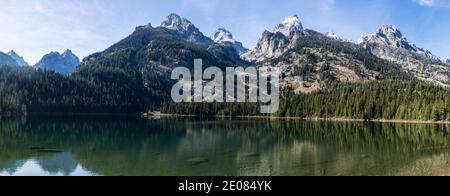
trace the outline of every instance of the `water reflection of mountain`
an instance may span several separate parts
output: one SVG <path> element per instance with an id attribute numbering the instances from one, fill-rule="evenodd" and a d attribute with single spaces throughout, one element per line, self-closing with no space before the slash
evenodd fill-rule
<path id="1" fill-rule="evenodd" d="M 17 170 L 25 164 L 25 161 L 17 160 L 19 161 L 4 160 L 0 160 L 0 173 L 5 172 L 10 175 L 11 175 L 17 172 Z"/>
<path id="2" fill-rule="evenodd" d="M 105 175 L 388 175 L 403 174 L 416 170 L 413 165 L 419 161 L 425 164 L 426 160 L 438 157 L 447 157 L 450 139 L 448 126 L 436 125 L 370 124 L 358 123 L 325 123 L 294 121 L 270 121 L 250 120 L 230 121 L 224 120 L 198 121 L 169 119 L 147 120 L 130 117 L 90 117 L 78 118 L 30 118 L 25 121 L 10 120 L 0 123 L 0 171 L 7 169 L 14 171 L 14 161 L 25 160 L 35 157 L 43 169 L 51 173 L 71 174 L 80 165 L 94 173 Z M 29 150 L 29 146 L 41 146 L 56 149 L 64 149 L 67 153 L 48 155 L 37 154 Z M 445 161 L 440 161 L 441 167 L 445 167 Z M 4 160 L 10 160 L 10 164 L 5 164 Z"/>
<path id="3" fill-rule="evenodd" d="M 48 155 L 42 154 L 36 158 L 31 158 L 27 160 L 9 161 L 0 162 L 0 175 L 46 175 L 57 176 L 64 175 L 62 176 L 79 175 L 95 175 L 83 169 L 70 153 L 62 152 L 64 153 L 56 153 Z"/>
<path id="4" fill-rule="evenodd" d="M 41 157 L 37 158 L 37 162 L 41 167 L 41 168 L 49 173 L 54 175 L 55 174 L 62 173 L 62 174 L 67 176 L 71 174 L 76 170 L 78 165 L 78 161 L 73 158 L 69 153 L 63 152 L 65 153 L 58 153 L 51 155 Z"/>

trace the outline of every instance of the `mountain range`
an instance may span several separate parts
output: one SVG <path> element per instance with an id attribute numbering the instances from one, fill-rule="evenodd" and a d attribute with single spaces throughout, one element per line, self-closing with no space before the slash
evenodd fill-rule
<path id="1" fill-rule="evenodd" d="M 248 65 L 275 62 L 284 69 L 286 76 L 294 76 L 286 80 L 296 81 L 292 85 L 302 85 L 305 80 L 308 86 L 312 82 L 293 71 L 306 66 L 305 60 L 313 55 L 318 62 L 310 63 L 315 72 L 320 72 L 323 63 L 331 66 L 332 74 L 342 80 L 358 81 L 362 79 L 373 78 L 381 73 L 374 72 L 368 75 L 367 73 L 374 70 L 367 69 L 362 61 L 348 56 L 344 56 L 338 52 L 325 51 L 322 45 L 331 42 L 342 47 L 357 49 L 361 47 L 371 54 L 381 59 L 389 61 L 404 72 L 412 75 L 417 79 L 441 85 L 450 85 L 450 60 L 440 58 L 428 51 L 413 44 L 393 25 L 385 25 L 372 34 L 364 36 L 356 43 L 342 39 L 334 31 L 323 34 L 304 28 L 299 16 L 295 14 L 284 19 L 270 31 L 264 31 L 256 46 L 250 49 L 245 48 L 242 43 L 234 39 L 232 33 L 224 28 L 220 28 L 210 37 L 205 36 L 191 21 L 176 14 L 169 14 L 159 27 L 154 27 L 150 24 L 138 27 L 133 34 L 105 51 L 88 56 L 82 63 L 85 67 L 100 56 L 109 55 L 109 53 L 125 52 L 124 48 L 139 54 L 136 58 L 127 60 L 147 66 L 171 68 L 178 66 L 192 65 L 192 58 L 196 56 L 202 56 L 206 58 L 206 62 L 224 64 Z M 80 62 L 69 49 L 62 54 L 52 52 L 44 56 L 34 67 L 58 72 L 65 75 L 73 73 Z M 7 64 L 25 66 L 29 64 L 13 50 L 5 54 L 0 54 L 0 64 Z M 191 47 L 188 53 L 183 54 L 178 44 L 165 44 L 154 38 L 149 37 L 150 34 L 157 37 L 162 37 L 187 44 Z M 322 43 L 315 47 L 305 47 L 300 55 L 296 49 L 303 43 L 309 42 L 312 36 Z M 147 39 L 138 40 L 117 51 L 117 46 L 136 37 Z M 313 77 L 319 79 L 313 82 L 319 86 L 322 81 L 318 76 Z M 167 53 L 173 54 L 178 53 L 170 59 Z M 354 67 L 359 67 L 365 71 L 355 70 Z M 149 50 L 155 47 L 159 50 Z M 283 55 L 284 61 L 279 59 Z M 350 63 L 353 68 L 349 68 Z"/>
<path id="2" fill-rule="evenodd" d="M 100 69 L 113 68 L 123 70 L 122 73 L 135 73 L 126 77 L 145 87 L 148 91 L 168 93 L 167 85 L 174 81 L 169 80 L 170 70 L 181 65 L 192 69 L 194 58 L 203 58 L 205 66 L 253 66 L 268 65 L 280 67 L 283 72 L 281 87 L 285 90 L 290 90 L 296 93 L 308 93 L 325 88 L 331 82 L 352 82 L 389 79 L 394 80 L 422 80 L 441 85 L 450 85 L 448 80 L 450 67 L 429 52 L 409 43 L 398 30 L 391 32 L 395 35 L 389 34 L 390 30 L 386 30 L 386 34 L 375 34 L 386 39 L 379 39 L 369 36 L 360 43 L 355 43 L 341 39 L 334 33 L 322 34 L 313 30 L 305 29 L 297 15 L 293 15 L 286 18 L 271 31 L 264 31 L 255 48 L 247 49 L 238 41 L 234 39 L 232 33 L 224 28 L 220 28 L 208 39 L 192 22 L 175 14 L 171 14 L 157 27 L 147 25 L 138 27 L 131 35 L 104 51 L 86 57 L 81 64 L 77 74 L 84 74 L 91 75 Z M 423 54 L 424 62 L 436 62 L 418 74 L 405 66 L 418 61 L 401 55 L 397 59 L 387 58 L 374 50 L 371 43 L 376 46 L 389 48 L 394 51 L 407 51 L 406 55 Z M 434 69 L 440 64 L 440 69 Z"/>
<path id="3" fill-rule="evenodd" d="M 79 59 L 72 51 L 68 50 L 61 54 L 58 52 L 51 52 L 48 54 L 44 55 L 42 59 L 35 65 L 30 65 L 25 61 L 23 57 L 18 54 L 13 50 L 12 50 L 7 53 L 0 52 L 0 65 L 21 66 L 29 66 L 35 68 L 54 71 L 64 75 L 68 75 L 74 72 L 76 68 L 80 63 Z"/>
<path id="4" fill-rule="evenodd" d="M 341 39 L 336 33 L 330 32 L 323 35 L 312 30 L 304 29 L 302 24 L 297 14 L 286 18 L 277 26 L 271 31 L 265 31 L 259 40 L 257 46 L 242 55 L 243 59 L 256 63 L 267 62 L 272 62 L 283 55 L 283 60 L 277 60 L 277 66 L 281 66 L 287 75 L 298 76 L 298 74 L 293 72 L 294 68 L 306 68 L 308 64 L 313 67 L 313 72 L 319 72 L 323 65 L 331 66 L 332 74 L 336 77 L 345 80 L 355 81 L 373 78 L 375 76 L 381 74 L 375 69 L 370 69 L 365 62 L 354 57 L 356 51 L 351 51 L 347 54 L 341 51 L 334 51 L 326 50 L 328 42 L 331 42 L 341 48 L 351 48 L 359 50 L 361 47 L 371 54 L 392 64 L 395 69 L 399 68 L 402 72 L 410 74 L 420 80 L 426 81 L 445 86 L 450 85 L 450 61 L 442 59 L 433 54 L 429 51 L 418 47 L 414 44 L 410 43 L 395 26 L 389 25 L 384 26 L 374 33 L 363 37 L 359 43 L 354 43 Z M 292 81 L 297 81 L 292 85 L 299 85 L 301 80 L 308 81 L 305 77 L 287 78 Z M 311 41 L 312 36 L 315 40 L 315 46 L 303 45 Z M 314 80 L 312 83 L 316 83 L 316 86 L 321 86 L 321 80 Z M 314 62 L 305 62 L 305 59 L 311 59 L 312 55 Z M 312 78 L 316 79 L 321 77 L 313 76 Z M 312 82 L 306 82 L 309 87 Z M 360 70 L 354 69 L 358 66 Z M 377 65 L 378 68 L 384 65 Z"/>
<path id="5" fill-rule="evenodd" d="M 226 28 L 220 28 L 210 37 L 205 36 L 192 22 L 175 14 L 171 14 L 158 26 L 146 25 L 137 27 L 131 34 L 105 50 L 86 56 L 78 66 L 78 58 L 69 50 L 61 54 L 54 52 L 47 55 L 35 66 L 44 70 L 57 70 L 69 77 L 62 77 L 57 74 L 45 72 L 33 72 L 37 77 L 22 76 L 11 69 L 0 70 L 0 75 L 11 78 L 5 80 L 11 87 L 7 93 L 14 94 L 18 97 L 23 96 L 20 103 L 11 105 L 16 106 L 25 105 L 29 111 L 40 111 L 44 110 L 72 112 L 140 112 L 159 108 L 165 103 L 170 102 L 170 93 L 172 85 L 177 81 L 170 80 L 171 70 L 182 65 L 192 70 L 195 58 L 202 58 L 204 67 L 215 66 L 222 68 L 233 66 L 262 66 L 267 65 L 280 67 L 282 71 L 281 86 L 283 92 L 303 95 L 335 88 L 340 84 L 360 84 L 369 81 L 385 81 L 381 85 L 389 84 L 389 81 L 419 83 L 423 81 L 430 82 L 437 88 L 450 85 L 450 67 L 446 61 L 437 57 L 430 52 L 410 43 L 394 26 L 385 26 L 373 34 L 366 36 L 358 43 L 343 40 L 334 33 L 325 34 L 305 28 L 297 15 L 290 16 L 283 20 L 270 31 L 264 31 L 255 47 L 247 50 Z M 10 56 L 0 54 L 0 59 L 17 64 Z M 71 65 L 66 67 L 58 62 Z"/>

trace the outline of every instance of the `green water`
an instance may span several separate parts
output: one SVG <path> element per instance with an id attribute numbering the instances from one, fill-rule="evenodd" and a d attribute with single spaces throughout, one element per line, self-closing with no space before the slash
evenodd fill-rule
<path id="1" fill-rule="evenodd" d="M 188 175 L 218 175 L 222 176 L 237 175 L 291 175 L 295 176 L 330 175 L 334 176 L 343 175 L 450 175 L 450 127 L 443 125 L 416 125 L 369 123 L 337 123 L 290 121 L 238 120 L 213 119 L 209 120 L 177 119 L 170 118 L 155 120 L 132 117 L 112 117 L 77 116 L 73 117 L 32 117 L 17 119 L 0 119 L 0 175 L 155 175 L 159 176 Z"/>

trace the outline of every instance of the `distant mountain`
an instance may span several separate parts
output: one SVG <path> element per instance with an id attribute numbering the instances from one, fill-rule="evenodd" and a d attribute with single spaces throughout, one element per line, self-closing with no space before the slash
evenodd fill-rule
<path id="1" fill-rule="evenodd" d="M 294 47 L 299 37 L 303 35 L 303 27 L 301 21 L 297 15 L 293 15 L 286 18 L 273 30 L 271 32 L 267 31 L 264 32 L 258 42 L 256 47 L 252 49 L 246 53 L 242 55 L 242 58 L 248 61 L 254 61 L 259 62 L 269 58 L 275 58 L 281 56 L 285 52 L 290 49 Z"/>
<path id="2" fill-rule="evenodd" d="M 392 25 L 385 25 L 374 33 L 361 38 L 360 43 L 361 45 L 373 54 L 381 58 L 400 64 L 405 71 L 410 72 L 420 79 L 443 85 L 450 85 L 450 68 L 447 60 L 443 60 L 425 49 L 417 47 L 415 44 L 410 43 L 406 37 L 404 37 L 400 30 Z"/>
<path id="3" fill-rule="evenodd" d="M 35 66 L 35 67 L 47 70 L 52 70 L 59 73 L 66 75 L 68 75 L 74 72 L 76 68 L 80 63 L 79 58 L 69 50 L 66 50 L 65 52 L 61 54 L 58 52 L 52 52 L 44 56 Z"/>
<path id="4" fill-rule="evenodd" d="M 25 61 L 23 57 L 19 56 L 14 50 L 12 50 L 7 53 L 10 57 L 16 61 L 19 66 L 28 66 L 29 64 Z"/>
<path id="5" fill-rule="evenodd" d="M 223 28 L 219 28 L 214 34 L 211 38 L 214 42 L 225 46 L 229 46 L 234 47 L 238 55 L 241 55 L 248 51 L 248 49 L 244 47 L 242 43 L 235 40 L 231 32 Z"/>
<path id="6" fill-rule="evenodd" d="M 186 19 L 179 16 L 180 15 L 174 14 L 170 14 L 167 18 L 167 20 L 161 23 L 161 27 L 176 31 L 179 35 L 181 39 L 198 44 L 203 44 L 208 45 L 212 43 L 213 41 L 209 38 L 204 35 L 203 34 L 193 23 Z"/>
<path id="7" fill-rule="evenodd" d="M 12 58 L 7 54 L 0 52 L 0 65 L 7 65 L 18 66 L 18 63 Z"/>

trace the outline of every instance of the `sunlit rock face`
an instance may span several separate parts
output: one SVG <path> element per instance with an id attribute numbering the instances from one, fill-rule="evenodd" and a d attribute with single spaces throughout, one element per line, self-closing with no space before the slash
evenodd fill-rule
<path id="1" fill-rule="evenodd" d="M 275 58 L 281 56 L 285 52 L 290 49 L 294 47 L 297 41 L 302 34 L 304 34 L 302 23 L 297 15 L 293 15 L 286 18 L 272 31 L 265 31 L 255 47 L 240 57 L 248 61 L 254 61 L 258 62 L 270 58 Z"/>
<path id="2" fill-rule="evenodd" d="M 209 38 L 204 35 L 203 34 L 194 24 L 185 18 L 183 18 L 180 16 L 176 14 L 170 14 L 167 18 L 167 20 L 166 20 L 161 23 L 161 27 L 163 27 L 178 32 L 181 38 L 187 41 L 198 44 L 204 44 L 208 45 L 212 43 L 213 41 Z"/>

